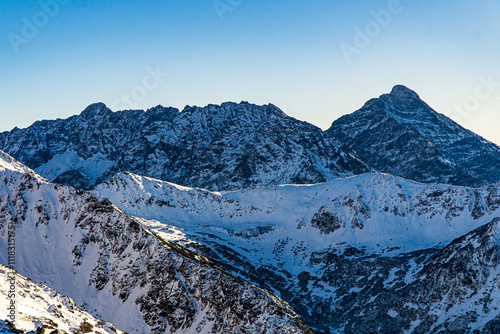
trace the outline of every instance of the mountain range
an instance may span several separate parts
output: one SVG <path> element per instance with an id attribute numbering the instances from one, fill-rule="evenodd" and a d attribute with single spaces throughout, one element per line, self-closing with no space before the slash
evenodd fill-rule
<path id="1" fill-rule="evenodd" d="M 39 121 L 29 127 L 0 133 L 0 170 L 0 262 L 7 264 L 7 224 L 14 224 L 18 236 L 16 249 L 19 315 L 18 323 L 0 322 L 0 332 L 17 333 L 58 331 L 62 333 L 92 332 L 175 333 L 497 333 L 500 322 L 500 148 L 431 109 L 413 90 L 396 85 L 390 93 L 369 101 L 359 110 L 335 121 L 327 131 L 288 116 L 274 105 L 257 106 L 246 102 L 177 109 L 159 106 L 146 111 L 132 110 L 113 112 L 100 103 L 89 106 L 81 114 L 63 120 Z M 0 276 L 5 276 L 6 267 L 0 267 Z"/>
<path id="2" fill-rule="evenodd" d="M 315 126 L 289 117 L 273 105 L 258 106 L 243 102 L 239 104 L 225 103 L 220 106 L 211 105 L 204 108 L 186 107 L 180 114 L 178 109 L 158 107 L 146 111 L 123 111 L 114 113 L 103 104 L 94 104 L 85 109 L 80 115 L 61 120 L 37 122 L 27 129 L 15 129 L 8 133 L 0 133 L 0 147 L 20 161 L 52 181 L 87 190 L 121 171 L 128 171 L 181 184 L 216 190 L 238 189 L 251 186 L 290 183 L 315 183 L 368 171 L 368 167 L 356 157 L 353 152 Z"/>
<path id="3" fill-rule="evenodd" d="M 263 185 L 320 183 L 337 178 L 377 171 L 425 183 L 441 183 L 475 187 L 500 181 L 500 147 L 464 128 L 431 108 L 413 91 L 398 84 L 390 93 L 368 101 L 360 110 L 336 120 L 328 130 L 324 131 L 315 126 L 288 116 L 274 105 L 257 106 L 246 102 L 198 107 L 185 107 L 183 111 L 160 106 L 147 110 L 130 110 L 113 112 L 101 103 L 90 105 L 81 114 L 65 119 L 39 121 L 24 130 L 16 128 L 9 132 L 0 133 L 0 148 L 50 181 L 88 190 L 120 172 L 126 171 L 183 185 L 216 191 L 233 190 Z"/>
<path id="4" fill-rule="evenodd" d="M 219 193 L 185 187 L 125 172 L 98 186 L 95 191 L 132 216 L 143 218 L 142 222 L 164 239 L 203 255 L 239 279 L 253 282 L 273 292 L 291 305 L 305 323 L 318 333 L 398 333 L 404 330 L 417 333 L 433 332 L 439 328 L 449 328 L 451 321 L 474 314 L 477 324 L 464 323 L 454 325 L 460 333 L 480 329 L 493 319 L 500 320 L 500 312 L 495 310 L 500 301 L 496 296 L 496 287 L 500 280 L 497 232 L 500 222 L 500 183 L 473 189 L 446 185 L 427 185 L 384 174 L 367 174 L 315 185 L 299 186 L 294 185 L 262 187 Z M 465 276 L 450 285 L 439 264 L 444 252 L 458 258 L 451 274 Z M 432 304 L 425 304 L 424 287 L 421 282 L 423 275 L 430 282 L 426 289 L 439 289 L 445 292 L 435 295 Z M 467 247 L 456 248 L 459 238 L 469 233 L 475 237 L 466 237 Z M 374 316 L 360 319 L 363 313 L 370 313 Z M 484 286 L 474 287 L 479 278 Z M 449 295 L 461 296 L 450 302 Z M 456 308 L 446 309 L 451 302 Z M 476 305 L 476 296 L 483 301 Z M 476 275 L 471 268 L 482 273 Z M 433 316 L 440 311 L 441 317 Z"/>
<path id="5" fill-rule="evenodd" d="M 127 215 L 113 205 L 106 199 L 66 186 L 50 183 L 2 152 L 0 161 L 0 263 L 7 263 L 7 238 L 8 222 L 14 222 L 16 239 L 16 269 L 21 275 L 71 297 L 82 309 L 101 319 L 105 319 L 129 333 L 193 333 L 228 333 L 237 328 L 242 332 L 288 333 L 309 333 L 309 329 L 301 322 L 289 306 L 269 292 L 235 278 L 197 254 L 164 240 L 134 218 Z M 22 303 L 18 306 L 22 313 L 28 313 L 19 321 L 38 323 L 42 321 L 22 307 L 31 303 Z M 49 294 L 51 298 L 45 302 L 56 306 L 60 303 L 56 293 Z M 71 322 L 66 325 L 77 329 L 82 324 Z M 52 307 L 52 313 L 61 311 Z"/>

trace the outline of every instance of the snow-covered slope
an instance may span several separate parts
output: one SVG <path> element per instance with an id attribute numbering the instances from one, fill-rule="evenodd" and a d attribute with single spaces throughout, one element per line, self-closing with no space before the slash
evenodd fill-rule
<path id="1" fill-rule="evenodd" d="M 316 314 L 316 318 L 321 319 L 325 318 L 333 333 L 478 333 L 491 334 L 500 332 L 500 295 L 498 287 L 500 283 L 500 219 L 496 218 L 466 235 L 455 240 L 443 249 L 429 249 L 391 257 L 382 256 L 374 257 L 355 257 L 352 253 L 336 256 L 329 252 L 315 254 L 311 260 L 315 267 L 321 268 L 319 276 L 309 276 L 305 273 L 290 290 L 292 296 L 304 299 L 311 298 L 313 307 L 307 311 Z M 330 286 L 331 294 L 322 298 L 314 296 L 314 287 L 322 285 Z M 296 303 L 292 303 L 298 312 L 302 313 Z"/>
<path id="2" fill-rule="evenodd" d="M 317 251 L 335 245 L 344 245 L 364 249 L 370 253 L 395 252 L 400 253 L 446 244 L 458 237 L 484 224 L 500 213 L 500 183 L 475 189 L 455 186 L 422 184 L 385 174 L 368 174 L 326 182 L 321 184 L 300 186 L 292 185 L 260 187 L 228 192 L 212 192 L 202 189 L 182 187 L 174 184 L 129 173 L 122 173 L 97 186 L 95 192 L 101 194 L 129 214 L 168 223 L 173 222 L 180 227 L 211 228 L 238 233 L 254 228 L 267 229 L 267 238 L 253 248 L 262 250 L 281 239 L 290 239 L 295 243 L 306 243 L 310 251 Z"/>
<path id="3" fill-rule="evenodd" d="M 129 214 L 144 218 L 143 224 L 147 225 L 164 239 L 203 254 L 232 274 L 273 290 L 289 303 L 307 324 L 320 333 L 350 332 L 345 324 L 353 327 L 353 333 L 370 332 L 367 328 L 361 329 L 369 323 L 355 321 L 376 304 L 368 304 L 369 299 L 377 300 L 381 287 L 394 286 L 389 283 L 398 280 L 400 287 L 417 284 L 413 277 L 432 261 L 432 257 L 453 240 L 491 221 L 500 214 L 500 183 L 475 189 L 455 186 L 421 184 L 385 174 L 369 174 L 307 186 L 296 185 L 263 187 L 220 193 L 178 186 L 174 184 L 127 173 L 122 173 L 100 185 L 95 190 Z M 401 315 L 401 325 L 394 325 L 398 332 L 410 327 L 412 317 Z M 351 300 L 363 289 L 369 295 L 354 307 Z M 434 327 L 451 319 L 449 315 L 440 319 L 426 320 Z M 383 310 L 392 314 L 389 307 L 400 308 L 386 300 Z M 441 307 L 446 299 L 438 299 L 436 307 Z M 484 321 L 473 328 L 483 328 Z M 494 294 L 492 303 L 499 302 Z"/>
<path id="4" fill-rule="evenodd" d="M 17 163 L 4 153 L 0 154 L 0 263 L 7 263 L 7 230 L 12 223 L 16 234 L 16 269 L 19 273 L 72 298 L 78 306 L 96 317 L 103 319 L 130 333 L 226 333 L 230 332 L 283 333 L 305 333 L 309 332 L 286 303 L 270 293 L 232 277 L 206 259 L 156 236 L 147 228 L 115 207 L 106 199 L 96 197 L 88 193 L 65 186 L 52 184 Z"/>
<path id="5" fill-rule="evenodd" d="M 57 329 L 59 334 L 80 333 L 99 333 L 120 334 L 124 332 L 118 330 L 111 324 L 96 318 L 77 307 L 73 300 L 43 285 L 34 282 L 16 273 L 12 274 L 12 270 L 0 263 L 0 308 L 3 316 L 4 312 L 10 305 L 10 298 L 8 297 L 12 280 L 13 277 L 16 285 L 15 293 L 16 323 L 17 330 L 21 329 L 26 332 L 34 332 L 38 330 L 37 334 L 42 333 L 42 328 L 47 334 L 51 333 Z M 9 333 L 8 328 L 13 329 L 6 321 L 0 323 L 0 333 Z M 11 331 L 10 333 L 16 333 L 15 331 Z"/>
<path id="6" fill-rule="evenodd" d="M 423 182 L 436 182 L 467 186 L 480 186 L 500 181 L 500 148 L 492 143 L 464 128 L 445 116 L 436 112 L 418 97 L 415 92 L 403 86 L 395 86 L 390 94 L 385 94 L 376 99 L 369 100 L 360 110 L 337 119 L 326 132 L 335 137 L 355 151 L 361 159 L 379 171 Z"/>
<path id="7" fill-rule="evenodd" d="M 272 105 L 259 106 L 243 102 L 201 107 L 187 107 L 181 112 L 173 108 L 156 107 L 147 111 L 122 111 L 114 113 L 103 104 L 91 105 L 79 115 L 64 120 L 40 121 L 25 129 L 16 129 L 0 134 L 0 148 L 51 181 L 87 189 L 120 171 L 128 171 L 181 184 L 216 190 L 237 189 L 257 185 L 322 182 L 328 179 L 362 173 L 369 170 L 350 150 L 315 126 L 287 116 L 278 108 Z"/>

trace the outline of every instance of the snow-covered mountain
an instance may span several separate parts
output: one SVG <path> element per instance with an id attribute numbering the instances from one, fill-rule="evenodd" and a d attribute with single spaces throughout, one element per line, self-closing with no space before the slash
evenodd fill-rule
<path id="1" fill-rule="evenodd" d="M 273 105 L 257 106 L 246 102 L 185 108 L 182 112 L 160 106 L 146 111 L 112 111 L 102 104 L 93 104 L 80 114 L 64 120 L 40 121 L 27 128 L 0 133 L 0 145 L 41 175 L 0 151 L 0 263 L 7 263 L 7 228 L 13 223 L 17 234 L 16 265 L 27 305 L 25 330 L 33 330 L 29 316 L 51 318 L 57 310 L 46 305 L 73 298 L 63 307 L 75 307 L 75 316 L 61 318 L 61 328 L 71 331 L 85 321 L 105 332 L 113 326 L 132 333 L 311 333 L 309 326 L 319 334 L 350 333 L 497 333 L 500 325 L 500 148 L 435 112 L 412 91 L 403 86 L 395 86 L 390 94 L 368 101 L 363 108 L 334 122 L 325 133 L 313 125 L 290 118 Z M 11 328 L 0 319 L 0 327 Z"/>
<path id="2" fill-rule="evenodd" d="M 273 104 L 259 106 L 245 102 L 199 107 L 187 107 L 181 112 L 174 108 L 155 107 L 146 111 L 132 110 L 113 112 L 101 103 L 90 105 L 81 114 L 65 119 L 39 121 L 27 128 L 0 133 L 0 148 L 51 181 L 83 189 L 89 189 L 120 172 L 127 171 L 187 186 L 223 191 L 263 185 L 320 183 L 337 178 L 378 171 L 426 183 L 442 183 L 475 187 L 500 181 L 500 148 L 433 110 L 411 90 L 399 84 L 390 93 L 368 101 L 360 110 L 340 118 L 325 132 L 312 125 L 287 116 Z"/>
<path id="3" fill-rule="evenodd" d="M 121 171 L 128 171 L 181 184 L 216 190 L 238 189 L 251 186 L 290 183 L 316 183 L 339 177 L 362 173 L 370 170 L 350 150 L 315 126 L 289 117 L 273 105 L 259 106 L 243 102 L 201 107 L 186 107 L 180 114 L 177 109 L 158 106 L 147 111 L 128 111 L 112 112 L 103 104 L 91 105 L 80 114 L 64 120 L 40 121 L 25 129 L 17 129 L 0 134 L 0 148 L 51 181 L 87 189 Z"/>
<path id="4" fill-rule="evenodd" d="M 368 174 L 311 185 L 291 185 L 260 187 L 227 192 L 212 192 L 202 189 L 190 188 L 130 173 L 121 173 L 96 187 L 95 192 L 105 197 L 130 215 L 163 222 L 175 222 L 176 226 L 204 230 L 211 227 L 233 232 L 232 236 L 225 233 L 224 238 L 245 237 L 248 229 L 260 229 L 273 238 L 264 240 L 262 244 L 248 245 L 244 247 L 255 248 L 255 252 L 274 246 L 266 243 L 271 240 L 292 239 L 296 243 L 307 243 L 309 251 L 319 251 L 335 245 L 339 250 L 348 246 L 362 249 L 369 253 L 401 253 L 446 244 L 457 238 L 486 223 L 500 213 L 500 183 L 474 189 L 470 188 L 437 184 L 429 185 L 411 181 L 385 174 Z M 289 254 L 291 260 L 296 254 Z"/>
<path id="5" fill-rule="evenodd" d="M 399 84 L 393 88 L 390 94 L 383 95 L 376 99 L 371 99 L 359 110 L 336 120 L 326 132 L 337 138 L 355 151 L 361 159 L 379 171 L 422 182 L 435 182 L 467 186 L 480 186 L 500 181 L 500 147 L 462 127 L 447 117 L 435 111 L 419 98 L 415 92 Z"/>
<path id="6" fill-rule="evenodd" d="M 479 244 L 489 236 L 481 232 L 486 223 L 494 230 L 500 215 L 500 183 L 475 189 L 455 186 L 421 184 L 385 174 L 369 174 L 307 186 L 296 185 L 263 187 L 220 193 L 186 187 L 123 172 L 94 189 L 129 214 L 144 218 L 143 223 L 164 239 L 204 255 L 235 276 L 274 291 L 292 306 L 302 319 L 319 333 L 401 332 L 412 329 L 426 334 L 438 328 L 465 330 L 470 323 L 450 324 L 451 320 L 475 314 L 476 321 L 470 328 L 479 330 L 500 313 L 493 308 L 500 303 L 500 296 L 493 290 L 498 262 L 484 262 L 466 253 L 475 250 L 476 242 L 469 238 L 466 248 L 459 248 L 452 254 L 448 249 L 456 249 L 457 241 L 452 241 L 478 228 L 473 234 Z M 482 276 L 472 277 L 461 286 L 461 280 L 453 287 L 443 275 L 447 261 L 440 268 L 437 260 L 444 253 L 464 259 L 463 267 L 483 271 Z M 489 310 L 483 312 L 466 298 L 477 298 L 468 288 L 476 282 L 478 287 L 484 283 L 487 298 L 482 305 Z M 433 289 L 446 292 L 425 302 L 423 295 Z M 454 299 L 454 310 L 446 309 L 450 293 L 464 297 Z M 488 252 L 495 252 L 494 244 L 485 242 L 483 256 Z M 419 280 L 428 278 L 429 285 L 425 290 Z M 494 266 L 494 270 L 487 273 L 483 266 Z M 424 276 L 426 271 L 432 271 L 434 276 Z M 462 275 L 470 276 L 468 270 Z"/>
<path id="7" fill-rule="evenodd" d="M 14 274 L 15 278 L 16 289 L 15 306 L 17 310 L 16 327 L 6 321 L 0 321 L 0 333 L 11 333 L 15 334 L 24 333 L 43 334 L 41 333 L 52 334 L 89 333 L 125 334 L 117 329 L 111 324 L 96 318 L 77 307 L 73 300 L 43 285 L 34 282 L 18 274 Z M 3 315 L 4 311 L 10 306 L 10 298 L 8 297 L 13 276 L 10 269 L 2 264 L 0 264 L 0 307 Z"/>
<path id="8" fill-rule="evenodd" d="M 22 275 L 72 298 L 79 307 L 96 317 L 110 322 L 129 333 L 306 333 L 310 332 L 288 305 L 271 293 L 233 277 L 203 257 L 161 238 L 152 231 L 111 204 L 107 199 L 62 185 L 52 184 L 4 153 L 0 151 L 0 263 L 7 263 L 7 242 L 9 225 L 13 223 L 16 236 L 16 270 Z"/>

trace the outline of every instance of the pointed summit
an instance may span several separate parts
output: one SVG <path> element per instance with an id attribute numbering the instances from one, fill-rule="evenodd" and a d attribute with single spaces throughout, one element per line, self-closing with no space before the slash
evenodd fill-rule
<path id="1" fill-rule="evenodd" d="M 344 116 L 335 121 L 327 132 L 346 144 L 357 153 L 360 158 L 378 170 L 387 173 L 422 182 L 435 182 L 466 186 L 478 186 L 500 181 L 500 172 L 497 167 L 500 163 L 500 147 L 465 129 L 447 117 L 436 112 L 419 97 L 417 93 L 402 85 L 396 85 L 390 93 L 368 101 L 361 109 L 349 115 Z"/>
<path id="2" fill-rule="evenodd" d="M 363 107 L 359 110 L 384 113 L 391 113 L 399 119 L 399 121 L 406 119 L 406 122 L 411 122 L 418 118 L 422 118 L 436 119 L 436 112 L 423 101 L 416 92 L 403 85 L 395 85 L 390 92 L 382 95 L 377 98 L 373 98 L 367 101 Z"/>
<path id="3" fill-rule="evenodd" d="M 419 95 L 414 91 L 403 85 L 397 85 L 392 88 L 392 89 L 390 93 L 391 96 L 393 96 L 401 98 L 407 98 L 420 99 Z"/>

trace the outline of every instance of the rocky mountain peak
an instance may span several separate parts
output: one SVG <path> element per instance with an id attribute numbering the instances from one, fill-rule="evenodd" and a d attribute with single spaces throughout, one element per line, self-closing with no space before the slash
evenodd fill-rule
<path id="1" fill-rule="evenodd" d="M 201 107 L 186 107 L 180 114 L 177 109 L 157 106 L 145 112 L 141 110 L 129 110 L 113 112 L 101 103 L 90 105 L 79 115 L 64 119 L 47 121 L 45 126 L 34 126 L 24 129 L 0 134 L 0 148 L 48 179 L 55 182 L 88 189 L 121 171 L 126 170 L 187 186 L 206 188 L 212 190 L 231 190 L 260 185 L 291 183 L 316 183 L 344 176 L 349 176 L 369 171 L 369 167 L 359 160 L 353 152 L 347 150 L 336 140 L 315 126 L 288 116 L 274 105 L 256 105 L 244 101 L 240 103 L 229 102 Z"/>
<path id="2" fill-rule="evenodd" d="M 234 118 L 251 120 L 257 118 L 259 119 L 263 116 L 275 116 L 279 118 L 286 118 L 290 117 L 287 115 L 280 109 L 274 105 L 270 104 L 266 105 L 258 105 L 250 103 L 246 101 L 241 101 L 240 103 L 232 102 L 224 102 L 220 105 L 214 104 L 210 104 L 204 107 L 192 106 L 186 106 L 183 110 L 181 114 L 188 114 L 192 113 L 199 114 L 203 114 L 211 118 L 213 117 L 222 118 Z"/>
<path id="3" fill-rule="evenodd" d="M 157 120 L 166 120 L 171 121 L 175 119 L 179 114 L 179 110 L 176 108 L 169 107 L 165 107 L 161 105 L 157 105 L 156 107 L 151 108 L 146 111 L 146 115 L 151 116 L 152 119 Z"/>
<path id="4" fill-rule="evenodd" d="M 393 96 L 394 97 L 406 99 L 410 98 L 413 99 L 420 99 L 419 95 L 414 91 L 403 85 L 395 85 L 392 89 L 389 95 Z"/>
<path id="5" fill-rule="evenodd" d="M 104 103 L 100 102 L 99 103 L 95 103 L 90 105 L 84 110 L 81 112 L 80 116 L 86 119 L 94 118 L 100 116 L 108 114 L 111 114 L 112 112 Z"/>
<path id="6" fill-rule="evenodd" d="M 372 118 L 387 117 L 393 118 L 397 123 L 411 123 L 416 121 L 420 122 L 424 121 L 428 123 L 434 123 L 438 122 L 435 111 L 421 99 L 416 92 L 402 85 L 395 85 L 389 94 L 384 94 L 377 98 L 373 98 L 367 101 L 361 109 L 355 112 L 355 114 L 362 114 L 363 116 Z"/>
<path id="7" fill-rule="evenodd" d="M 500 162 L 500 148 L 481 137 L 465 129 L 447 117 L 435 111 L 421 99 L 415 92 L 404 86 L 396 85 L 390 93 L 369 101 L 359 110 L 336 120 L 326 132 L 345 143 L 366 162 L 379 171 L 422 182 L 436 182 L 467 186 L 479 186 L 499 181 L 500 173 L 497 167 Z"/>
<path id="8" fill-rule="evenodd" d="M 389 116 L 402 118 L 397 121 L 409 122 L 426 120 L 424 121 L 434 123 L 437 121 L 436 116 L 436 112 L 426 103 L 422 100 L 416 92 L 402 85 L 395 85 L 389 94 L 385 94 L 376 99 L 381 107 Z"/>

